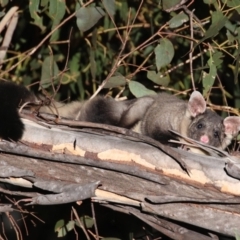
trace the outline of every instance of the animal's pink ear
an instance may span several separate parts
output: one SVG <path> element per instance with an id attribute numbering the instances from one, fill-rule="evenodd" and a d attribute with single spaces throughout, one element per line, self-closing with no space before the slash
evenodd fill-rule
<path id="1" fill-rule="evenodd" d="M 228 135 L 232 135 L 233 137 L 237 135 L 240 130 L 240 117 L 234 116 L 229 116 L 231 117 L 226 117 L 223 122 L 225 129 L 225 134 Z"/>
<path id="2" fill-rule="evenodd" d="M 188 104 L 188 109 L 192 117 L 195 117 L 200 114 L 205 112 L 206 108 L 206 102 L 203 97 L 201 93 L 197 91 L 194 91 L 191 95 Z"/>

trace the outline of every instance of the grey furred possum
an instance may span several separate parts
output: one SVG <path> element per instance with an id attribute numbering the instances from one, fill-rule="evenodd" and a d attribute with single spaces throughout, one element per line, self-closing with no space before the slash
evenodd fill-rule
<path id="1" fill-rule="evenodd" d="M 68 104 L 64 104 L 53 101 L 50 106 L 44 106 L 40 108 L 40 112 L 52 113 L 64 117 L 81 121 L 85 121 L 113 125 L 131 129 L 162 142 L 165 142 L 174 137 L 169 130 L 176 131 L 183 135 L 206 144 L 208 144 L 221 149 L 225 149 L 231 142 L 232 138 L 236 136 L 240 129 L 240 117 L 235 116 L 231 116 L 224 119 L 212 111 L 206 108 L 206 103 L 202 95 L 195 90 L 191 95 L 189 101 L 184 101 L 172 95 L 164 93 L 142 97 L 137 99 L 122 101 L 117 101 L 111 98 L 105 98 L 102 96 L 98 96 L 93 99 L 83 102 L 73 102 Z M 17 141 L 21 138 L 24 130 L 24 126 L 16 109 L 26 102 L 37 101 L 36 97 L 24 87 L 8 82 L 0 82 L 0 137 L 9 140 Z"/>
<path id="2" fill-rule="evenodd" d="M 143 134 L 164 143 L 174 138 L 169 130 L 176 131 L 183 135 L 206 144 L 216 147 L 220 149 L 224 149 L 230 144 L 232 139 L 237 135 L 240 129 L 240 117 L 232 116 L 224 119 L 214 112 L 206 108 L 206 103 L 200 92 L 194 91 L 191 95 L 189 101 L 184 101 L 172 95 L 162 93 L 155 95 L 147 96 L 132 100 L 121 101 L 117 101 L 111 98 L 106 98 L 99 96 L 91 100 L 84 102 L 73 102 L 65 105 L 57 102 L 53 103 L 57 109 L 58 113 L 54 107 L 44 107 L 39 111 L 46 112 L 50 112 L 65 117 L 70 117 L 80 121 L 84 121 L 114 125 L 130 129 Z"/>

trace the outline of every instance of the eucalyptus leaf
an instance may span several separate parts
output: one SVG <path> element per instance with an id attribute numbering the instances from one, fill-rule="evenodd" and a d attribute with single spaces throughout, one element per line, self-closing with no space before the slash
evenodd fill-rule
<path id="1" fill-rule="evenodd" d="M 217 3 L 217 0 L 204 0 L 203 2 L 206 4 L 210 5 L 213 4 L 213 5 Z"/>
<path id="2" fill-rule="evenodd" d="M 220 68 L 223 62 L 223 59 L 222 58 L 224 57 L 222 52 L 216 50 L 213 55 L 212 58 L 215 66 L 219 68 L 219 66 Z"/>
<path id="3" fill-rule="evenodd" d="M 9 0 L 1 0 L 0 2 L 0 6 L 3 7 L 5 7 L 9 2 Z"/>
<path id="4" fill-rule="evenodd" d="M 129 84 L 129 88 L 132 94 L 136 97 L 140 97 L 148 95 L 154 95 L 157 93 L 152 90 L 147 89 L 145 86 L 140 83 L 135 81 L 131 81 Z"/>
<path id="5" fill-rule="evenodd" d="M 225 25 L 227 21 L 228 20 L 226 16 L 225 17 L 221 11 L 214 11 L 216 12 L 212 12 L 212 19 L 211 17 L 212 22 L 211 26 L 209 28 L 206 32 L 204 38 L 199 41 L 194 47 L 198 46 L 200 44 L 207 39 L 216 36 L 219 32 Z"/>
<path id="6" fill-rule="evenodd" d="M 115 75 L 111 77 L 105 85 L 104 88 L 113 88 L 125 85 L 126 84 L 126 80 L 124 76 L 119 73 L 116 73 Z"/>
<path id="7" fill-rule="evenodd" d="M 92 79 L 96 79 L 96 74 L 97 68 L 95 58 L 95 53 L 93 49 L 91 49 L 90 54 L 90 67 L 92 78 Z"/>
<path id="8" fill-rule="evenodd" d="M 115 0 L 103 0 L 103 2 L 102 0 L 103 4 L 110 16 L 113 16 L 114 15 L 116 10 L 115 7 Z"/>
<path id="9" fill-rule="evenodd" d="M 208 30 L 206 31 L 205 35 L 205 39 L 208 38 L 212 37 L 218 34 L 220 30 L 224 27 L 227 21 L 227 17 L 223 15 L 224 14 L 220 11 L 216 11 L 212 13 L 212 23 Z"/>
<path id="10" fill-rule="evenodd" d="M 177 8 L 186 2 L 186 0 L 162 0 L 162 2 L 163 10 L 167 11 L 171 11 Z"/>
<path id="11" fill-rule="evenodd" d="M 63 227 L 65 223 L 63 219 L 62 219 L 58 221 L 57 221 L 54 228 L 54 231 L 57 232 L 58 230 L 59 229 Z"/>
<path id="12" fill-rule="evenodd" d="M 69 221 L 66 225 L 66 228 L 68 232 L 74 229 L 75 225 L 75 221 L 71 220 L 73 221 Z"/>
<path id="13" fill-rule="evenodd" d="M 93 227 L 94 223 L 94 222 L 93 218 L 86 215 L 87 216 L 84 216 L 80 217 L 80 220 L 85 227 L 88 228 L 88 229 Z"/>
<path id="14" fill-rule="evenodd" d="M 235 23 L 230 22 L 232 21 L 227 20 L 225 24 L 226 29 L 230 31 L 231 33 L 235 34 L 236 32 L 237 26 L 239 26 Z"/>
<path id="15" fill-rule="evenodd" d="M 162 77 L 160 79 L 159 75 L 160 77 L 160 73 L 156 73 L 155 71 L 148 71 L 147 74 L 147 78 L 153 82 L 159 85 L 161 85 L 167 87 L 169 84 L 170 80 L 168 76 Z"/>
<path id="16" fill-rule="evenodd" d="M 63 18 L 65 14 L 66 5 L 65 0 L 51 0 L 49 6 L 49 13 L 53 20 L 52 26 L 52 30 L 60 23 Z M 50 39 L 50 41 L 56 41 L 58 38 L 59 34 L 59 30 L 55 30 Z"/>
<path id="17" fill-rule="evenodd" d="M 86 31 L 88 30 L 92 27 L 104 16 L 105 16 L 105 13 L 101 7 L 81 7 L 81 8 L 77 10 L 76 14 L 77 20 L 77 25 L 80 31 Z"/>
<path id="18" fill-rule="evenodd" d="M 240 27 L 236 27 L 238 28 L 236 29 L 238 44 L 240 41 Z"/>
<path id="19" fill-rule="evenodd" d="M 239 36 L 235 36 L 235 35 L 230 32 L 232 31 L 227 30 L 226 34 L 229 44 L 235 43 L 233 42 L 236 41 L 238 37 Z"/>
<path id="20" fill-rule="evenodd" d="M 239 15 L 240 13 L 240 0 L 221 0 L 223 4 L 225 4 L 230 8 L 234 8 L 238 13 Z"/>
<path id="21" fill-rule="evenodd" d="M 47 7 L 49 3 L 50 0 L 41 0 L 41 1 L 40 5 L 41 3 L 41 7 Z"/>
<path id="22" fill-rule="evenodd" d="M 41 0 L 35 0 L 33 1 L 29 1 L 29 10 L 30 14 L 34 21 L 33 24 L 34 24 L 40 28 L 42 32 L 43 31 L 45 30 L 45 26 L 43 24 L 43 18 L 38 15 L 38 14 L 40 11 L 39 7 L 40 1 Z"/>
<path id="23" fill-rule="evenodd" d="M 4 11 L 0 11 L 0 17 L 1 19 L 4 15 L 5 16 L 6 13 Z"/>
<path id="24" fill-rule="evenodd" d="M 67 231 L 65 227 L 62 228 L 61 228 L 56 232 L 58 232 L 58 236 L 57 234 L 58 238 L 63 237 L 67 235 Z"/>
<path id="25" fill-rule="evenodd" d="M 172 44 L 168 39 L 165 38 L 160 40 L 160 44 L 155 48 L 154 53 L 155 51 L 156 60 L 156 64 L 158 71 L 163 67 L 169 64 L 171 61 L 174 55 L 174 48 Z"/>
<path id="26" fill-rule="evenodd" d="M 42 65 L 42 69 L 41 76 L 40 85 L 44 88 L 46 88 L 50 86 L 51 84 L 56 82 L 57 77 L 59 73 L 59 70 L 57 65 L 52 56 L 49 56 L 45 58 Z"/>
<path id="27" fill-rule="evenodd" d="M 183 12 L 182 12 L 178 14 L 173 17 L 169 22 L 169 27 L 172 28 L 176 28 L 182 26 L 183 24 L 184 23 L 189 21 L 189 19 L 188 15 L 187 15 Z"/>
<path id="28" fill-rule="evenodd" d="M 235 54 L 236 55 L 235 60 L 235 64 L 236 62 L 234 69 L 234 83 L 237 84 L 239 80 L 238 81 L 239 77 L 239 68 L 240 62 L 239 64 L 240 58 L 240 49 L 239 47 Z"/>
<path id="29" fill-rule="evenodd" d="M 208 64 L 210 68 L 209 71 L 209 73 L 204 72 L 203 75 L 203 81 L 202 81 L 204 89 L 203 94 L 205 97 L 209 91 L 212 87 L 214 83 L 216 77 L 217 71 L 217 69 L 211 57 L 208 61 Z"/>

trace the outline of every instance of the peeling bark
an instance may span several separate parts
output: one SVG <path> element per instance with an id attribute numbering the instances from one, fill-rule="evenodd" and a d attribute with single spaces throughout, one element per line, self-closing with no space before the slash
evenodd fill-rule
<path id="1" fill-rule="evenodd" d="M 237 164 L 236 158 L 227 155 L 223 157 L 212 157 L 194 154 L 186 151 L 165 146 L 149 138 L 117 128 L 104 126 L 101 130 L 98 124 L 96 129 L 91 122 L 92 129 L 85 125 L 77 129 L 64 127 L 64 129 L 51 125 L 44 126 L 25 120 L 26 130 L 22 142 L 14 143 L 4 141 L 0 142 L 1 153 L 0 158 L 0 181 L 28 188 L 33 188 L 33 192 L 11 191 L 0 188 L 1 193 L 23 196 L 23 202 L 34 204 L 58 204 L 77 201 L 89 198 L 107 207 L 133 215 L 170 237 L 174 239 L 210 239 L 211 237 L 183 228 L 181 224 L 189 224 L 215 232 L 232 236 L 239 230 L 240 214 L 240 185 L 239 180 L 228 175 L 225 170 L 226 163 Z M 46 190 L 50 193 L 43 194 L 41 190 Z M 170 220 L 177 220 L 178 224 L 174 223 Z"/>

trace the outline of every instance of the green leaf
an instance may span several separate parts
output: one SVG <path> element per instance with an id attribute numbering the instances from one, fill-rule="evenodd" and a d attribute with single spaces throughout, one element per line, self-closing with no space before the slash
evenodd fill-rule
<path id="1" fill-rule="evenodd" d="M 240 41 L 240 27 L 236 28 L 237 38 L 239 44 Z"/>
<path id="2" fill-rule="evenodd" d="M 221 67 L 221 66 L 223 62 L 222 58 L 224 57 L 223 53 L 219 51 L 216 50 L 213 55 L 212 57 L 213 59 L 214 65 L 217 67 Z"/>
<path id="3" fill-rule="evenodd" d="M 240 233 L 235 233 L 235 236 L 236 240 L 240 240 Z"/>
<path id="4" fill-rule="evenodd" d="M 209 73 L 203 72 L 203 81 L 202 81 L 204 89 L 203 94 L 205 97 L 209 91 L 212 87 L 214 83 L 216 77 L 217 71 L 216 67 L 211 57 L 208 61 L 208 64 L 210 68 Z"/>
<path id="5" fill-rule="evenodd" d="M 102 1 L 105 8 L 110 16 L 113 16 L 115 13 L 115 0 L 104 0 Z"/>
<path id="6" fill-rule="evenodd" d="M 56 231 L 58 232 L 58 236 L 57 234 L 58 238 L 63 237 L 67 235 L 67 231 L 65 227 L 62 228 L 58 230 L 60 231 Z"/>
<path id="7" fill-rule="evenodd" d="M 81 56 L 82 55 L 78 52 L 77 51 L 69 61 L 68 66 L 69 64 L 69 69 L 72 75 L 77 76 L 81 75 L 80 74 L 79 67 L 79 60 Z"/>
<path id="8" fill-rule="evenodd" d="M 59 228 L 60 230 L 63 226 L 64 228 L 65 222 L 62 218 L 61 220 L 57 221 L 55 225 L 54 230 L 55 232 L 59 231 Z"/>
<path id="9" fill-rule="evenodd" d="M 235 30 L 236 32 L 237 24 L 235 23 L 230 22 L 232 21 L 227 20 L 225 25 L 226 29 L 227 29 L 232 33 L 236 33 Z"/>
<path id="10" fill-rule="evenodd" d="M 38 12 L 40 11 L 39 8 L 40 0 L 32 0 L 30 1 L 29 2 L 29 11 L 31 16 L 34 20 L 33 24 L 34 24 L 40 28 L 42 32 L 43 31 L 45 30 L 45 26 L 43 24 L 43 18 L 41 17 L 39 17 Z"/>
<path id="11" fill-rule="evenodd" d="M 145 58 L 146 57 L 151 53 L 153 52 L 154 48 L 154 46 L 150 45 L 144 49 L 142 54 Z"/>
<path id="12" fill-rule="evenodd" d="M 166 11 L 172 8 L 176 8 L 179 4 L 180 7 L 182 0 L 162 0 L 163 11 L 164 10 Z"/>
<path id="13" fill-rule="evenodd" d="M 96 79 L 97 65 L 95 59 L 95 52 L 92 48 L 90 51 L 90 67 L 92 79 Z"/>
<path id="14" fill-rule="evenodd" d="M 50 86 L 51 84 L 56 82 L 58 74 L 59 74 L 59 70 L 57 65 L 53 58 L 54 57 L 49 56 L 45 58 L 43 63 L 42 66 L 41 80 L 40 83 L 42 87 L 46 88 Z"/>
<path id="15" fill-rule="evenodd" d="M 70 221 L 66 224 L 66 228 L 68 232 L 74 229 L 75 223 L 75 221 Z"/>
<path id="16" fill-rule="evenodd" d="M 238 38 L 228 30 L 227 30 L 226 34 L 229 44 L 235 43 L 233 42 Z"/>
<path id="17" fill-rule="evenodd" d="M 147 78 L 153 82 L 159 85 L 161 85 L 167 87 L 170 81 L 169 77 L 168 76 L 162 77 L 160 79 L 159 75 L 160 77 L 160 73 L 156 73 L 155 71 L 148 71 L 147 74 Z"/>
<path id="18" fill-rule="evenodd" d="M 220 30 L 224 27 L 227 21 L 228 20 L 226 16 L 225 17 L 221 11 L 216 11 L 212 13 L 212 23 L 208 30 L 206 31 L 205 35 L 205 39 L 208 38 L 212 37 L 218 34 Z"/>
<path id="19" fill-rule="evenodd" d="M 131 4 L 127 2 L 129 1 L 118 1 L 118 6 L 117 4 L 118 8 L 118 13 L 121 19 L 124 19 L 122 20 L 126 19 L 126 14 L 129 10 L 129 4 Z M 134 17 L 135 11 L 134 13 L 135 9 L 133 8 L 131 13 L 133 14 Z M 127 23 L 127 20 L 126 21 Z"/>
<path id="20" fill-rule="evenodd" d="M 78 9 L 76 13 L 77 21 L 77 25 L 80 31 L 86 31 L 88 30 L 96 24 L 99 20 L 101 18 L 104 16 L 105 16 L 105 12 L 103 11 L 101 7 L 86 7 L 88 8 L 83 7 L 79 9 Z"/>
<path id="21" fill-rule="evenodd" d="M 41 7 L 47 7 L 49 3 L 50 0 L 41 0 L 41 4 L 40 2 Z"/>
<path id="22" fill-rule="evenodd" d="M 86 215 L 87 216 L 84 216 L 80 217 L 80 220 L 85 227 L 88 228 L 88 229 L 93 227 L 94 223 L 94 222 L 93 218 Z"/>
<path id="23" fill-rule="evenodd" d="M 6 13 L 4 11 L 0 11 L 0 17 L 1 19 L 4 15 L 5 16 Z M 1 2 L 1 1 L 0 0 L 0 2 Z M 0 5 L 1 5 L 1 4 L 0 3 Z"/>
<path id="24" fill-rule="evenodd" d="M 213 4 L 213 6 L 216 2 L 217 4 L 217 0 L 204 0 L 203 2 L 206 4 L 210 5 Z"/>
<path id="25" fill-rule="evenodd" d="M 240 0 L 229 0 L 225 1 L 227 0 L 222 0 L 222 2 L 225 6 L 226 3 L 229 8 L 234 8 L 238 13 L 239 15 L 240 13 Z"/>
<path id="26" fill-rule="evenodd" d="M 131 81 L 129 84 L 129 88 L 132 94 L 136 97 L 140 97 L 148 95 L 155 95 L 156 93 L 152 90 L 147 89 L 145 86 L 140 83 L 135 81 Z"/>
<path id="27" fill-rule="evenodd" d="M 9 2 L 9 0 L 1 0 L 0 2 L 0 6 L 3 7 L 5 7 Z"/>
<path id="28" fill-rule="evenodd" d="M 174 55 L 174 49 L 172 44 L 169 40 L 165 38 L 160 40 L 160 44 L 156 47 L 154 51 L 156 56 L 156 65 L 159 72 L 160 68 L 165 66 L 169 64 L 171 61 Z"/>
<path id="29" fill-rule="evenodd" d="M 189 19 L 188 15 L 187 15 L 183 12 L 181 13 L 180 13 L 174 16 L 169 22 L 169 27 L 172 28 L 176 28 L 182 26 L 183 24 L 184 23 L 189 21 Z"/>
<path id="30" fill-rule="evenodd" d="M 240 134 L 238 134 L 237 137 L 237 141 L 240 141 Z M 236 240 L 240 240 L 240 235 L 237 235 L 236 238 Z M 237 236 L 238 236 L 238 237 L 237 238 Z"/>
<path id="31" fill-rule="evenodd" d="M 235 63 L 234 72 L 234 83 L 236 84 L 238 83 L 239 75 L 239 69 L 240 61 L 239 63 L 240 59 L 240 48 L 238 48 L 235 54 L 236 54 L 235 61 L 236 65 Z"/>
<path id="32" fill-rule="evenodd" d="M 221 11 L 216 11 L 212 13 L 212 23 L 208 30 L 207 31 L 206 30 L 205 37 L 199 41 L 195 47 L 197 46 L 207 39 L 216 36 L 219 32 L 225 25 L 227 21 L 228 20 L 226 16 L 225 17 Z"/>
<path id="33" fill-rule="evenodd" d="M 119 73 L 117 73 L 119 72 L 115 73 L 115 75 L 111 77 L 105 85 L 104 88 L 113 88 L 125 85 L 127 83 L 125 77 Z"/>
<path id="34" fill-rule="evenodd" d="M 52 0 L 50 1 L 49 10 L 49 14 L 53 20 L 52 29 L 52 30 L 60 23 L 63 18 L 65 14 L 66 5 L 65 4 L 65 0 Z M 59 33 L 59 29 L 53 33 L 50 39 L 50 41 L 54 41 L 58 39 Z"/>

